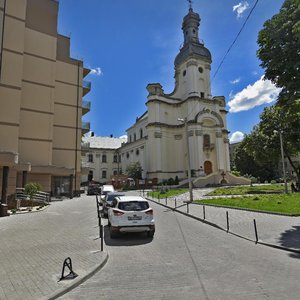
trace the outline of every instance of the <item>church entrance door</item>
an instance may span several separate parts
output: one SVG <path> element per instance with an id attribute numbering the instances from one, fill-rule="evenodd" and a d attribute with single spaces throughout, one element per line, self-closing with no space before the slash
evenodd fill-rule
<path id="1" fill-rule="evenodd" d="M 212 173 L 212 163 L 209 161 L 205 161 L 204 164 L 204 172 L 207 176 L 208 175 Z"/>

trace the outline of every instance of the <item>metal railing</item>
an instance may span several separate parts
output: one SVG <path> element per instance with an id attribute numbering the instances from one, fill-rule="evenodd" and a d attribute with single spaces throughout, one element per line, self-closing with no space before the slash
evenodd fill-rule
<path id="1" fill-rule="evenodd" d="M 38 202 L 49 203 L 51 200 L 50 194 L 46 192 L 37 192 L 33 197 L 33 199 L 31 200 Z M 24 188 L 16 188 L 16 199 L 19 200 L 25 200 L 29 199 L 29 195 L 26 194 L 24 190 Z"/>
<path id="2" fill-rule="evenodd" d="M 88 110 L 92 109 L 91 108 L 91 102 L 86 100 L 83 100 L 82 103 L 82 108 Z"/>

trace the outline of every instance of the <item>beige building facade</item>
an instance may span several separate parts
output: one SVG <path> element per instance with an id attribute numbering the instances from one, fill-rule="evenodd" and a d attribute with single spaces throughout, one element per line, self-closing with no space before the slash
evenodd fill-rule
<path id="1" fill-rule="evenodd" d="M 188 14 L 184 17 L 182 27 L 184 39 L 184 43 L 174 61 L 175 73 L 175 88 L 171 94 L 165 94 L 162 87 L 159 83 L 148 84 L 147 88 L 149 95 L 146 103 L 147 111 L 127 130 L 128 142 L 120 149 L 123 171 L 132 162 L 140 162 L 143 169 L 143 178 L 152 179 L 157 178 L 158 182 L 177 177 L 183 182 L 187 179 L 189 166 L 188 158 L 190 162 L 190 167 L 194 186 L 204 186 L 210 184 L 228 183 L 233 184 L 248 183 L 247 179 L 234 177 L 230 172 L 229 143 L 226 119 L 227 112 L 225 108 L 226 104 L 224 96 L 212 96 L 211 89 L 210 73 L 212 60 L 210 51 L 205 47 L 203 41 L 199 39 L 200 16 L 190 8 Z"/>
<path id="2" fill-rule="evenodd" d="M 90 71 L 83 67 L 83 62 L 70 57 L 70 39 L 57 33 L 58 1 L 50 0 L 0 0 L 1 69 L 0 80 L 0 181 L 1 201 L 5 204 L 7 196 L 14 194 L 16 187 L 22 187 L 27 182 L 38 182 L 43 186 L 43 191 L 50 192 L 54 195 L 62 190 L 66 193 L 78 191 L 80 187 L 81 163 L 81 135 L 89 130 L 89 124 L 82 122 L 82 116 L 90 110 L 90 103 L 81 99 L 90 91 L 90 83 L 82 80 Z"/>

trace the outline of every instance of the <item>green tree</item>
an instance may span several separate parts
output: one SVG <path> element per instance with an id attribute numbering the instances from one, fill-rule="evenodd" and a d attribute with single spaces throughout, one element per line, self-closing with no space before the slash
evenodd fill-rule
<path id="1" fill-rule="evenodd" d="M 299 154 L 300 144 L 300 101 L 298 100 L 288 106 L 282 107 L 275 105 L 264 109 L 264 110 L 260 117 L 261 121 L 243 141 L 236 151 L 235 160 L 236 168 L 243 174 L 250 174 L 263 180 L 270 180 L 274 178 L 278 168 L 281 157 L 281 152 L 279 135 L 279 131 L 282 131 L 284 153 L 291 165 L 297 177 L 298 182 L 300 182 L 300 171 L 299 166 L 293 163 L 292 157 Z"/>
<path id="2" fill-rule="evenodd" d="M 33 199 L 36 194 L 42 189 L 41 185 L 39 183 L 31 182 L 25 185 L 24 189 L 25 195 L 26 193 L 29 197 L 31 202 L 31 209 L 33 205 Z"/>
<path id="3" fill-rule="evenodd" d="M 139 162 L 135 162 L 128 165 L 126 169 L 126 173 L 128 176 L 129 177 L 135 179 L 142 179 L 142 171 L 143 171 L 141 166 Z"/>
<path id="4" fill-rule="evenodd" d="M 262 61 L 261 65 L 265 70 L 265 78 L 271 80 L 278 87 L 282 88 L 279 98 L 279 103 L 289 103 L 300 98 L 300 13 L 300 0 L 285 0 L 278 14 L 274 15 L 271 19 L 265 22 L 263 29 L 259 32 L 258 39 L 258 43 L 260 47 L 257 53 L 258 57 Z"/>

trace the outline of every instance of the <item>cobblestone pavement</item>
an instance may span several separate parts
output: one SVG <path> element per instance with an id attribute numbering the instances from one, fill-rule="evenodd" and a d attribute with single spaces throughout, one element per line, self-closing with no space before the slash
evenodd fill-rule
<path id="1" fill-rule="evenodd" d="M 61 275 L 64 258 L 71 257 L 74 271 L 79 275 L 75 280 L 80 280 L 104 261 L 107 256 L 107 252 L 100 252 L 100 241 L 98 237 L 97 218 L 95 196 L 82 196 L 82 197 L 53 203 L 43 211 L 18 215 L 14 215 L 0 219 L 0 300 L 27 299 L 47 299 L 53 294 L 70 286 L 75 281 L 58 281 Z"/>
<path id="2" fill-rule="evenodd" d="M 266 243 L 281 247 L 288 248 L 294 250 L 300 251 L 300 217 L 294 217 L 270 214 L 247 211 L 227 208 L 215 207 L 205 205 L 205 219 L 227 230 L 227 223 L 226 212 L 228 212 L 229 220 L 229 228 L 230 232 L 237 234 L 252 240 L 256 240 L 254 228 L 254 220 L 255 218 L 257 228 L 258 238 L 260 242 Z M 189 204 L 189 213 L 202 219 L 204 218 L 203 206 L 196 204 Z M 189 193 L 186 193 L 176 197 L 176 205 L 182 207 L 178 208 L 180 211 L 187 212 L 187 208 L 184 201 L 189 201 Z M 205 195 L 214 189 L 212 188 L 205 188 L 203 189 L 193 189 L 193 195 L 194 199 L 201 199 L 206 198 Z M 173 197 L 167 200 L 167 205 L 173 208 L 175 207 L 175 201 Z M 164 199 L 160 199 L 161 204 L 166 204 L 166 200 Z"/>
<path id="3" fill-rule="evenodd" d="M 94 300 L 130 300 L 134 299 L 165 300 L 220 300 L 255 300 L 279 300 L 286 299 L 293 300 L 300 299 L 300 272 L 300 257 L 290 253 L 257 245 L 231 235 L 154 203 L 152 203 L 156 224 L 156 232 L 153 240 L 146 237 L 142 234 L 125 235 L 116 239 L 111 240 L 106 226 L 105 235 L 106 246 L 110 256 L 108 263 L 101 270 L 88 280 L 60 298 L 66 300 L 79 300 L 83 299 Z"/>

